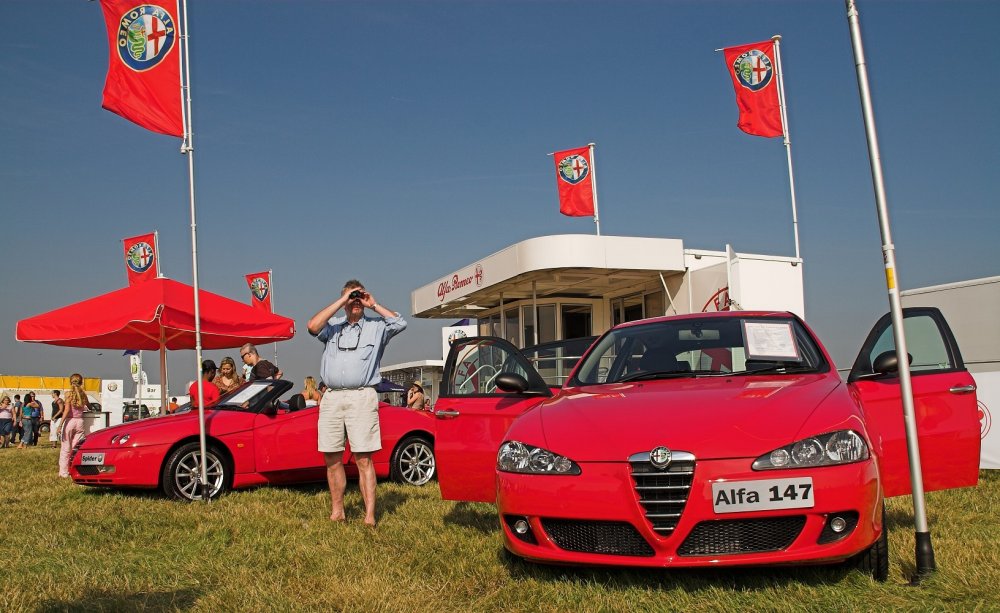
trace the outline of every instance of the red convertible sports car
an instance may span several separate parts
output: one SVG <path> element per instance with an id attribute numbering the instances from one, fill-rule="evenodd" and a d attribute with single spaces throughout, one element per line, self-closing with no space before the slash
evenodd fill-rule
<path id="1" fill-rule="evenodd" d="M 205 411 L 208 444 L 206 462 L 210 496 L 214 497 L 230 488 L 242 488 L 256 485 L 312 482 L 325 480 L 324 458 L 317 450 L 317 406 L 303 408 L 292 396 L 289 403 L 281 400 L 292 389 L 292 383 L 284 380 L 260 380 L 248 383 L 222 396 L 217 404 Z M 176 414 L 145 419 L 100 430 L 87 436 L 73 458 L 70 475 L 77 484 L 92 486 L 162 489 L 168 495 L 182 499 L 201 499 L 199 429 L 198 411 L 182 408 Z M 377 476 L 417 485 L 426 484 L 435 474 L 434 423 L 430 413 L 382 404 L 379 410 L 383 449 L 372 456 Z M 349 448 L 343 459 L 348 475 L 356 474 Z"/>
<path id="2" fill-rule="evenodd" d="M 908 466 L 893 337 L 888 316 L 876 323 L 845 383 L 807 324 L 789 312 L 743 312 L 689 314 L 620 324 L 595 341 L 571 371 L 555 356 L 531 362 L 502 338 L 478 337 L 455 341 L 445 367 L 444 393 L 436 403 L 436 451 L 440 489 L 445 499 L 496 502 L 506 549 L 525 559 L 552 563 L 664 567 L 854 562 L 881 581 L 888 575 L 888 557 L 883 498 L 909 493 Z M 925 490 L 976 485 L 980 440 L 974 384 L 946 322 L 935 308 L 905 310 Z M 546 381 L 566 380 L 562 388 L 552 388 Z"/>

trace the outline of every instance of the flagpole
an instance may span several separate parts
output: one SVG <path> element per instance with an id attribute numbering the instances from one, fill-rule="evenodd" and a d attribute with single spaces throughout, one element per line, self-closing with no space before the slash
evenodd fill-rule
<path id="1" fill-rule="evenodd" d="M 775 53 L 775 70 L 778 84 L 779 106 L 783 130 L 783 142 L 786 149 L 786 153 L 791 197 L 792 216 L 795 251 L 795 258 L 800 259 L 800 249 L 796 200 L 792 158 L 787 115 L 787 109 L 780 55 L 780 45 L 781 35 L 774 35 L 772 39 Z"/>
<path id="2" fill-rule="evenodd" d="M 592 142 L 588 144 L 590 155 L 592 196 L 594 204 L 594 220 L 596 228 L 596 234 L 600 237 L 600 227 L 598 209 L 598 200 L 597 193 L 596 178 L 595 147 L 595 143 Z"/>
<path id="3" fill-rule="evenodd" d="M 206 451 L 206 432 L 204 390 L 202 372 L 202 354 L 197 243 L 196 202 L 195 198 L 193 133 L 192 126 L 191 88 L 187 0 L 181 0 L 182 7 L 182 32 L 180 37 L 182 44 L 182 90 L 185 139 L 180 152 L 188 156 L 190 216 L 191 222 L 192 260 L 195 328 L 196 374 L 198 404 L 200 456 L 200 475 L 202 498 L 208 504 L 210 489 L 207 480 Z"/>
<path id="4" fill-rule="evenodd" d="M 276 310 L 275 301 L 274 282 L 273 269 L 268 269 L 268 277 L 270 284 L 270 288 L 269 288 L 271 299 L 271 311 L 273 314 Z M 274 364 L 276 368 L 278 364 L 278 354 L 277 343 L 275 340 L 274 345 Z"/>
<path id="5" fill-rule="evenodd" d="M 891 234 L 888 208 L 873 109 L 857 9 L 854 0 L 845 0 L 849 27 L 856 67 L 857 79 L 867 140 L 869 156 L 879 224 L 893 332 L 895 343 L 911 484 L 915 531 L 915 572 L 910 581 L 915 584 L 937 569 L 928 524 L 909 360 L 904 329 L 904 322 L 898 285 L 898 276 Z"/>
<path id="6" fill-rule="evenodd" d="M 160 415 L 165 413 L 167 406 L 167 397 L 169 393 L 165 347 L 165 333 L 161 325 L 160 329 L 159 346 L 159 363 L 161 394 Z M 160 258 L 159 239 L 158 230 L 154 230 L 154 254 L 157 270 L 157 278 L 164 278 L 162 262 Z"/>
<path id="7" fill-rule="evenodd" d="M 157 272 L 157 278 L 161 278 L 164 277 L 162 263 L 160 260 L 160 254 L 158 236 L 158 230 L 154 230 L 154 257 L 156 262 Z"/>

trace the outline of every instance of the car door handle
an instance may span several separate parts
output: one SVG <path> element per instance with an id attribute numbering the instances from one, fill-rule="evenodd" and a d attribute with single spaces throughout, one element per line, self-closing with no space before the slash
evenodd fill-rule
<path id="1" fill-rule="evenodd" d="M 966 394 L 970 393 L 975 392 L 977 388 L 975 384 L 960 386 L 951 387 L 949 390 L 951 393 L 958 394 Z"/>
<path id="2" fill-rule="evenodd" d="M 454 418 L 460 415 L 460 412 L 456 410 L 437 410 L 435 413 L 435 417 L 439 419 L 449 419 Z"/>

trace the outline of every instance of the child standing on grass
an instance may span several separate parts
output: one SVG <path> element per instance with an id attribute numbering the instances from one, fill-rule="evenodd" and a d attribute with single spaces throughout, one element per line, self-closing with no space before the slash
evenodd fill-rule
<path id="1" fill-rule="evenodd" d="M 69 468 L 73 449 L 84 435 L 84 424 L 83 416 L 89 405 L 89 399 L 83 388 L 83 376 L 75 372 L 70 378 L 71 389 L 67 395 L 65 405 L 64 418 L 60 428 L 59 437 L 61 444 L 59 463 L 59 476 L 69 478 Z"/>

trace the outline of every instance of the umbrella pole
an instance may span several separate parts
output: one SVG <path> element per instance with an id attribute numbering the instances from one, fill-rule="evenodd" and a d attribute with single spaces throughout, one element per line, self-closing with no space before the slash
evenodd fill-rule
<path id="1" fill-rule="evenodd" d="M 160 332 L 160 344 L 159 348 L 160 360 L 160 380 L 161 394 L 160 415 L 165 414 L 168 406 L 167 401 L 168 390 L 167 389 L 167 380 L 166 361 L 165 334 L 161 325 Z"/>

